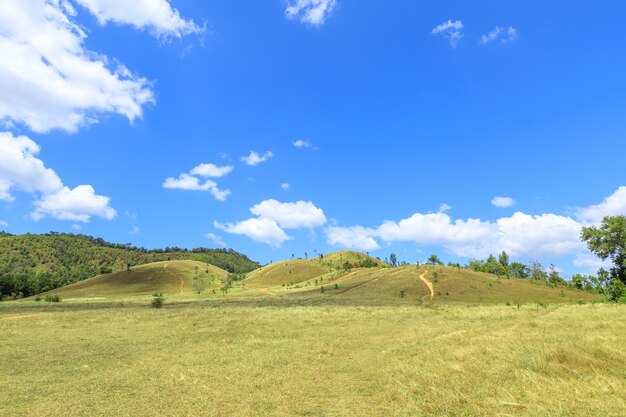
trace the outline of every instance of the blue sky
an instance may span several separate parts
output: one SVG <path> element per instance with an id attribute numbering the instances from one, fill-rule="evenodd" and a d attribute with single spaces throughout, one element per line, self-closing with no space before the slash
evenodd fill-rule
<path id="1" fill-rule="evenodd" d="M 623 53 L 625 5 L 617 1 L 601 2 L 480 1 L 360 2 L 353 0 L 246 1 L 154 0 L 143 5 L 97 0 L 8 0 L 0 8 L 0 87 L 0 228 L 12 233 L 75 232 L 147 247 L 229 246 L 261 262 L 347 248 L 363 250 L 383 258 L 394 252 L 405 261 L 425 260 L 433 251 L 445 260 L 463 261 L 505 249 L 521 262 L 533 258 L 558 265 L 565 273 L 591 272 L 601 265 L 576 239 L 582 225 L 596 224 L 603 215 L 626 214 L 626 193 L 623 162 L 626 151 L 626 58 Z M 260 157 L 252 165 L 243 160 L 253 152 Z"/>

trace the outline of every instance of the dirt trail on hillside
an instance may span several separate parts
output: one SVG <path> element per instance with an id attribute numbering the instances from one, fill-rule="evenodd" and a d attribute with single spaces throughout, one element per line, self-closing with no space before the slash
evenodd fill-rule
<path id="1" fill-rule="evenodd" d="M 180 283 L 179 288 L 179 292 L 182 293 L 184 288 L 185 282 L 182 276 L 178 276 Z M 169 262 L 165 264 L 164 265 L 164 269 L 166 269 L 166 271 L 169 264 Z"/>
<path id="2" fill-rule="evenodd" d="M 261 292 L 265 294 L 273 296 L 277 296 L 278 295 L 267 288 L 261 288 L 260 291 Z"/>
<path id="3" fill-rule="evenodd" d="M 426 271 L 422 273 L 419 277 L 422 282 L 427 286 L 430 292 L 430 300 L 432 300 L 434 296 L 434 288 L 432 282 L 429 281 L 426 277 L 429 271 L 427 269 Z M 429 296 L 427 295 L 422 298 L 422 300 L 427 297 Z"/>

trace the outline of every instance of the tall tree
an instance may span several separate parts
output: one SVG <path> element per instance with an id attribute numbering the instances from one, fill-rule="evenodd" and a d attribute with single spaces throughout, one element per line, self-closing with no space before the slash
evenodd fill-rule
<path id="1" fill-rule="evenodd" d="M 509 265 L 509 258 L 508 254 L 504 251 L 503 250 L 499 256 L 499 263 L 506 269 L 508 269 Z"/>
<path id="2" fill-rule="evenodd" d="M 599 227 L 583 227 L 581 234 L 581 238 L 587 245 L 590 251 L 603 260 L 611 259 L 613 266 L 610 271 L 611 278 L 626 284 L 626 216 L 622 215 L 618 216 L 610 216 L 604 217 Z"/>
<path id="3" fill-rule="evenodd" d="M 397 265 L 397 257 L 395 253 L 391 253 L 389 257 L 390 262 L 392 266 L 396 267 Z"/>

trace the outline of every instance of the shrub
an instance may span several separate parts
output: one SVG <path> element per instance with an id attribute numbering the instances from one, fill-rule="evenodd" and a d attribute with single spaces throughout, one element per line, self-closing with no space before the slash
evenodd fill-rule
<path id="1" fill-rule="evenodd" d="M 48 295 L 45 297 L 45 301 L 48 302 L 52 302 L 56 303 L 61 302 L 61 298 L 57 295 Z"/>
<path id="2" fill-rule="evenodd" d="M 339 289 L 338 284 L 335 284 L 335 290 L 338 290 Z"/>
<path id="3" fill-rule="evenodd" d="M 400 298 L 404 298 L 406 297 L 405 290 L 401 290 L 400 293 Z"/>
<path id="4" fill-rule="evenodd" d="M 156 293 L 152 295 L 152 297 L 151 306 L 154 308 L 161 308 L 165 300 L 165 299 L 162 293 Z"/>
<path id="5" fill-rule="evenodd" d="M 35 298 L 36 303 L 37 302 L 40 302 L 42 300 L 41 296 L 37 295 Z"/>

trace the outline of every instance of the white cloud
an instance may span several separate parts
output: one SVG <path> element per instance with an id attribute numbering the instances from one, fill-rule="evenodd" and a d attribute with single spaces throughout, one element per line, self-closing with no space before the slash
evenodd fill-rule
<path id="1" fill-rule="evenodd" d="M 9 192 L 14 188 L 24 191 L 43 195 L 35 203 L 35 211 L 31 212 L 31 217 L 36 220 L 46 217 L 51 217 L 62 220 L 88 222 L 92 216 L 98 216 L 109 220 L 115 217 L 116 213 L 109 205 L 109 197 L 97 195 L 91 185 L 80 185 L 72 190 L 65 186 L 57 174 L 51 168 L 46 168 L 43 162 L 36 157 L 40 150 L 36 143 L 24 135 L 16 137 L 6 132 L 0 132 L 0 200 L 12 201 L 14 197 Z"/>
<path id="2" fill-rule="evenodd" d="M 322 209 L 318 208 L 311 202 L 299 201 L 292 203 L 282 203 L 276 200 L 270 199 L 262 202 L 254 206 L 250 209 L 251 213 L 261 218 L 269 219 L 278 223 L 280 227 L 288 229 L 311 228 L 322 226 L 326 223 L 326 218 Z"/>
<path id="3" fill-rule="evenodd" d="M 386 221 L 374 230 L 358 226 L 350 228 L 335 227 L 329 237 L 329 243 L 349 248 L 351 238 L 356 242 L 363 242 L 370 237 L 373 241 L 377 238 L 387 242 L 410 241 L 422 245 L 439 245 L 459 256 L 480 258 L 505 250 L 512 256 L 548 256 L 555 257 L 567 255 L 581 249 L 582 245 L 579 239 L 580 225 L 572 218 L 550 214 L 534 216 L 518 212 L 510 217 L 498 219 L 494 222 L 470 218 L 466 220 L 460 219 L 454 220 L 447 214 L 439 212 L 426 214 L 416 213 L 410 217 L 399 221 Z M 359 243 L 352 243 L 355 247 L 359 247 Z M 367 245 L 375 246 L 370 240 Z M 336 236 L 340 236 L 344 239 L 340 241 Z"/>
<path id="4" fill-rule="evenodd" d="M 10 133 L 6 132 L 0 132 L 0 200 L 12 201 L 13 197 L 10 193 L 10 189 L 14 187 L 30 193 L 36 192 L 47 193 L 55 192 L 63 187 L 62 181 L 52 169 L 46 168 L 43 162 L 35 156 L 41 151 L 37 144 L 26 136 L 14 136 Z"/>
<path id="5" fill-rule="evenodd" d="M 223 247 L 227 247 L 227 245 L 220 236 L 213 233 L 207 233 L 206 236 L 207 238 L 211 239 L 213 243 L 217 246 Z"/>
<path id="6" fill-rule="evenodd" d="M 255 241 L 265 243 L 279 248 L 286 240 L 291 239 L 283 229 L 297 229 L 318 227 L 326 223 L 326 218 L 322 210 L 316 207 L 312 202 L 298 201 L 294 203 L 284 203 L 270 199 L 262 202 L 250 208 L 251 213 L 258 217 L 242 221 L 223 224 L 219 222 L 214 222 L 214 227 L 229 233 L 244 235 Z"/>
<path id="7" fill-rule="evenodd" d="M 321 26 L 332 13 L 337 3 L 336 0 L 290 0 L 285 10 L 285 14 L 288 19 L 297 19 L 301 22 L 315 26 Z"/>
<path id="8" fill-rule="evenodd" d="M 378 242 L 372 237 L 374 231 L 360 226 L 350 227 L 340 227 L 332 226 L 327 228 L 326 232 L 329 244 L 346 249 L 364 250 L 373 250 L 381 248 Z"/>
<path id="9" fill-rule="evenodd" d="M 439 212 L 441 212 L 443 213 L 448 211 L 452 209 L 452 206 L 449 205 L 445 203 L 442 203 L 439 208 Z"/>
<path id="10" fill-rule="evenodd" d="M 517 203 L 513 198 L 509 197 L 496 196 L 491 200 L 491 204 L 496 207 L 503 208 L 511 207 L 517 204 Z"/>
<path id="11" fill-rule="evenodd" d="M 10 125 L 17 123 L 27 125 L 32 131 L 44 133 L 56 128 L 74 133 L 80 126 L 96 123 L 99 115 L 106 113 L 120 114 L 131 121 L 142 117 L 144 105 L 154 103 L 154 95 L 147 80 L 132 73 L 121 64 L 85 48 L 86 31 L 75 22 L 73 16 L 75 12 L 67 1 L 51 0 L 3 0 L 0 4 L 0 81 L 0 120 Z"/>
<path id="12" fill-rule="evenodd" d="M 265 218 L 252 218 L 241 222 L 223 224 L 215 221 L 213 226 L 216 228 L 232 234 L 244 235 L 255 241 L 279 248 L 286 241 L 291 239 L 279 225 L 273 220 Z"/>
<path id="13" fill-rule="evenodd" d="M 291 185 L 288 183 L 282 183 L 280 186 L 282 190 L 287 191 L 290 189 Z"/>
<path id="14" fill-rule="evenodd" d="M 293 142 L 293 146 L 297 148 L 310 148 L 311 146 L 311 145 L 308 140 L 297 140 Z"/>
<path id="15" fill-rule="evenodd" d="M 78 224 L 75 224 L 71 225 L 71 228 L 76 231 L 81 231 L 82 229 L 82 225 Z"/>
<path id="16" fill-rule="evenodd" d="M 431 33 L 434 35 L 439 35 L 449 40 L 451 47 L 455 48 L 463 37 L 462 31 L 464 27 L 463 22 L 459 20 L 455 21 L 449 20 L 441 24 L 434 28 Z"/>
<path id="17" fill-rule="evenodd" d="M 169 189 L 176 189 L 192 191 L 207 191 L 217 186 L 215 182 L 208 180 L 203 183 L 196 177 L 183 173 L 177 178 L 170 177 L 165 180 L 162 187 Z"/>
<path id="18" fill-rule="evenodd" d="M 255 151 L 250 151 L 248 156 L 241 157 L 241 161 L 242 161 L 248 165 L 253 166 L 257 165 L 268 160 L 273 157 L 273 154 L 270 150 L 263 154 L 260 154 Z"/>
<path id="19" fill-rule="evenodd" d="M 227 189 L 220 189 L 215 181 L 209 180 L 201 182 L 199 178 L 189 174 L 183 173 L 178 178 L 170 177 L 165 180 L 162 186 L 167 189 L 176 189 L 190 191 L 209 191 L 216 200 L 221 201 L 226 201 L 228 197 L 233 193 Z M 216 177 L 225 175 L 231 171 L 232 167 L 228 166 L 224 167 L 218 167 L 212 164 L 202 164 L 192 170 L 190 174 L 196 174 L 204 176 L 212 176 Z"/>
<path id="20" fill-rule="evenodd" d="M 219 178 L 225 176 L 231 172 L 234 167 L 229 165 L 221 167 L 211 163 L 204 163 L 197 166 L 191 170 L 190 174 L 195 175 L 206 177 L 212 177 Z"/>
<path id="21" fill-rule="evenodd" d="M 62 220 L 77 221 L 87 223 L 92 216 L 100 217 L 111 221 L 116 215 L 116 211 L 109 206 L 110 197 L 96 195 L 93 187 L 89 185 L 80 185 L 72 189 L 64 187 L 54 193 L 45 195 L 34 203 L 36 208 L 31 214 L 31 218 L 37 221 L 46 217 L 51 217 Z"/>
<path id="22" fill-rule="evenodd" d="M 0 226 L 4 227 L 8 227 L 8 223 L 5 221 L 0 221 Z"/>
<path id="23" fill-rule="evenodd" d="M 503 28 L 498 26 L 487 34 L 481 36 L 480 44 L 484 46 L 499 39 L 501 40 L 501 43 L 508 43 L 513 41 L 517 39 L 518 35 L 518 30 L 511 26 L 507 28 Z"/>
<path id="24" fill-rule="evenodd" d="M 587 252 L 581 252 L 576 254 L 576 258 L 573 262 L 574 266 L 575 266 L 581 270 L 581 273 L 591 275 L 595 275 L 600 268 L 605 268 L 603 269 L 608 270 L 613 266 L 610 260 L 603 261 L 591 253 Z"/>
<path id="25" fill-rule="evenodd" d="M 584 208 L 578 209 L 575 216 L 581 221 L 587 223 L 599 224 L 604 216 L 626 215 L 626 186 L 620 186 L 613 194 L 605 199 L 602 203 Z"/>
<path id="26" fill-rule="evenodd" d="M 166 38 L 172 36 L 179 38 L 185 35 L 202 32 L 204 29 L 195 24 L 192 20 L 186 20 L 182 18 L 177 10 L 172 8 L 168 0 L 136 0 L 132 1 L 106 0 L 74 0 L 92 13 L 101 25 L 111 22 L 122 24 L 129 24 L 139 29 L 147 29 L 156 36 Z"/>

